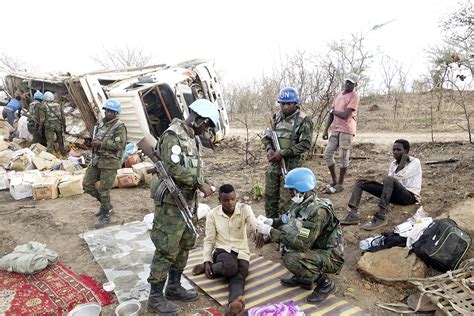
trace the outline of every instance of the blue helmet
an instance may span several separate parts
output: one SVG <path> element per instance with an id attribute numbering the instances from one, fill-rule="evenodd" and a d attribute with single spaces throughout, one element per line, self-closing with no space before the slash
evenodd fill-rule
<path id="1" fill-rule="evenodd" d="M 298 106 L 300 103 L 300 99 L 298 93 L 295 88 L 290 87 L 286 87 L 282 89 L 281 89 L 278 96 L 277 102 L 280 103 L 296 103 Z"/>
<path id="2" fill-rule="evenodd" d="M 213 103 L 206 99 L 199 99 L 195 101 L 189 106 L 190 109 L 203 118 L 209 118 L 213 123 L 215 128 L 216 127 L 218 126 L 219 117 L 219 113 L 217 108 Z"/>
<path id="3" fill-rule="evenodd" d="M 35 100 L 41 100 L 39 101 L 43 100 L 43 93 L 41 93 L 38 89 L 34 94 L 34 96 L 33 96 Z"/>
<path id="4" fill-rule="evenodd" d="M 103 109 L 108 109 L 113 111 L 120 114 L 121 106 L 120 102 L 113 99 L 108 99 L 104 102 L 103 107 Z"/>
<path id="5" fill-rule="evenodd" d="M 290 171 L 286 176 L 285 181 L 284 188 L 289 189 L 293 189 L 299 192 L 305 193 L 312 190 L 316 187 L 317 181 L 315 176 L 313 172 L 309 168 L 299 167 L 301 168 L 296 168 Z"/>
<path id="6" fill-rule="evenodd" d="M 43 100 L 48 101 L 46 102 L 50 102 L 54 101 L 54 94 L 52 92 L 48 91 L 46 92 L 45 92 L 43 96 Z"/>

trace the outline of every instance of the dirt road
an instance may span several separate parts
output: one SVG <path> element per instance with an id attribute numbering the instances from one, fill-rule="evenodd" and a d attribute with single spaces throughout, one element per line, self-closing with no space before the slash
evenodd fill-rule
<path id="1" fill-rule="evenodd" d="M 380 145 L 391 145 L 394 140 L 402 138 L 410 141 L 411 143 L 428 142 L 432 141 L 430 132 L 423 133 L 415 132 L 359 132 L 354 139 L 354 143 L 372 143 Z M 462 141 L 468 141 L 468 136 L 466 132 L 440 132 L 434 134 L 434 140 L 437 142 Z M 231 137 L 238 137 L 245 139 L 247 132 L 245 128 L 235 128 L 231 127 L 229 135 Z M 257 134 L 262 134 L 262 130 L 253 128 L 254 129 L 249 129 L 249 137 L 252 139 L 258 137 Z"/>

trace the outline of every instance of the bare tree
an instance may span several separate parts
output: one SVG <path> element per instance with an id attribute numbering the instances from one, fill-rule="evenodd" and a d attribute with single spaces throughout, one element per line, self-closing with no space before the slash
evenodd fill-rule
<path id="1" fill-rule="evenodd" d="M 464 1 L 459 1 L 457 9 L 446 16 L 440 23 L 445 37 L 445 41 L 449 44 L 460 49 L 471 53 L 474 48 L 474 6 L 471 0 L 466 0 Z"/>
<path id="2" fill-rule="evenodd" d="M 4 53 L 3 52 L 0 56 L 0 70 L 6 72 L 10 73 L 15 72 L 25 72 L 27 67 L 26 63 L 18 58 L 10 56 Z"/>
<path id="3" fill-rule="evenodd" d="M 103 52 L 97 56 L 91 58 L 98 64 L 106 69 L 112 69 L 132 67 L 142 67 L 148 65 L 150 62 L 152 57 L 150 53 L 145 52 L 142 48 L 135 48 L 126 46 L 121 48 L 108 49 L 103 46 Z"/>

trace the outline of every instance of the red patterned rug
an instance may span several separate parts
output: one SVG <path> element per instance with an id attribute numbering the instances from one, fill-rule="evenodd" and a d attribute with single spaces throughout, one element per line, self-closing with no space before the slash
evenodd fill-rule
<path id="1" fill-rule="evenodd" d="M 113 302 L 112 296 L 103 290 L 101 286 L 91 277 L 86 275 L 79 276 L 60 263 L 56 263 L 55 265 L 48 267 L 39 273 L 31 275 L 22 274 L 4 271 L 0 271 L 0 315 L 5 314 L 6 316 L 33 315 L 60 315 L 71 310 L 76 305 L 90 302 L 94 302 L 104 306 Z"/>

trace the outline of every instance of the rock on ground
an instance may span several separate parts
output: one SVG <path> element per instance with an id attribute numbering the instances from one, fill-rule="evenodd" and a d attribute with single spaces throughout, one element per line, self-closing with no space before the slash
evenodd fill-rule
<path id="1" fill-rule="evenodd" d="M 429 268 L 413 253 L 407 256 L 407 249 L 399 247 L 391 248 L 371 253 L 365 253 L 359 260 L 357 264 L 357 269 L 363 277 L 369 280 L 381 283 L 386 285 L 407 288 L 414 287 L 408 282 L 402 280 L 409 278 L 424 278 Z"/>

